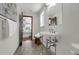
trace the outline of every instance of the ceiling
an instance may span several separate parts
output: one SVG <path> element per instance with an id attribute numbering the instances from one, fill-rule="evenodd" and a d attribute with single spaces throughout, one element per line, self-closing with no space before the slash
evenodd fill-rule
<path id="1" fill-rule="evenodd" d="M 34 12 L 35 13 L 40 11 L 40 10 L 44 5 L 44 3 L 19 3 L 18 6 L 20 7 L 22 11 L 27 12 Z"/>

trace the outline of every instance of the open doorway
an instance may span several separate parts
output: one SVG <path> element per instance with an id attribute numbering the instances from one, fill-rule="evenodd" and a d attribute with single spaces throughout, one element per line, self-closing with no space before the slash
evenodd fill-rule
<path id="1" fill-rule="evenodd" d="M 23 40 L 26 40 L 31 39 L 32 41 L 32 33 L 33 25 L 32 27 L 33 21 L 33 17 L 31 16 L 27 16 L 23 15 L 23 19 L 22 26 L 23 38 Z"/>
<path id="2" fill-rule="evenodd" d="M 20 16 L 19 14 L 19 45 L 21 46 L 22 45 L 22 41 L 29 40 L 27 39 L 32 40 L 33 27 L 33 16 L 29 16 L 23 15 L 23 14 L 22 12 Z"/>

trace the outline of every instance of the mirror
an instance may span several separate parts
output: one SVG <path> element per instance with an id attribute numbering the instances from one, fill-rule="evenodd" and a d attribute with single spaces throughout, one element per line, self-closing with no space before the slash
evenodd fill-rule
<path id="1" fill-rule="evenodd" d="M 56 26 L 60 24 L 62 24 L 62 3 L 56 3 L 56 4 L 48 9 L 48 14 L 49 26 L 53 26 L 56 25 Z"/>
<path id="2" fill-rule="evenodd" d="M 55 32 L 60 33 L 61 32 L 62 24 L 62 3 L 56 3 L 56 4 L 51 6 L 51 7 L 47 9 L 48 11 L 47 15 L 48 13 L 48 30 L 49 32 L 53 32 L 53 33 Z"/>
<path id="3" fill-rule="evenodd" d="M 54 18 L 49 18 L 49 25 L 57 25 L 57 17 L 52 17 Z"/>

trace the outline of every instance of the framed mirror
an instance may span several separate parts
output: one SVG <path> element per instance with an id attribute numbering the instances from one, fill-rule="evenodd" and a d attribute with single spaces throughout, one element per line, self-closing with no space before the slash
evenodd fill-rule
<path id="1" fill-rule="evenodd" d="M 49 18 L 49 25 L 57 25 L 57 17 L 51 17 L 53 18 Z"/>
<path id="2" fill-rule="evenodd" d="M 55 25 L 56 26 L 62 24 L 62 3 L 56 3 L 55 5 L 50 7 L 49 9 L 48 7 L 48 16 L 49 26 L 54 26 Z"/>

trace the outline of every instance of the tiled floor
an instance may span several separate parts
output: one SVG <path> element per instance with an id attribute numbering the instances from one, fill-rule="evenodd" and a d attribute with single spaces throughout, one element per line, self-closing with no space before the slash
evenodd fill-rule
<path id="1" fill-rule="evenodd" d="M 18 49 L 15 54 L 16 55 L 42 55 L 42 52 L 45 56 L 46 52 L 46 48 L 44 48 L 44 46 L 42 44 L 38 46 L 39 45 L 34 44 L 34 41 L 30 40 L 25 40 L 27 41 L 23 41 L 22 46 L 18 48 Z"/>

